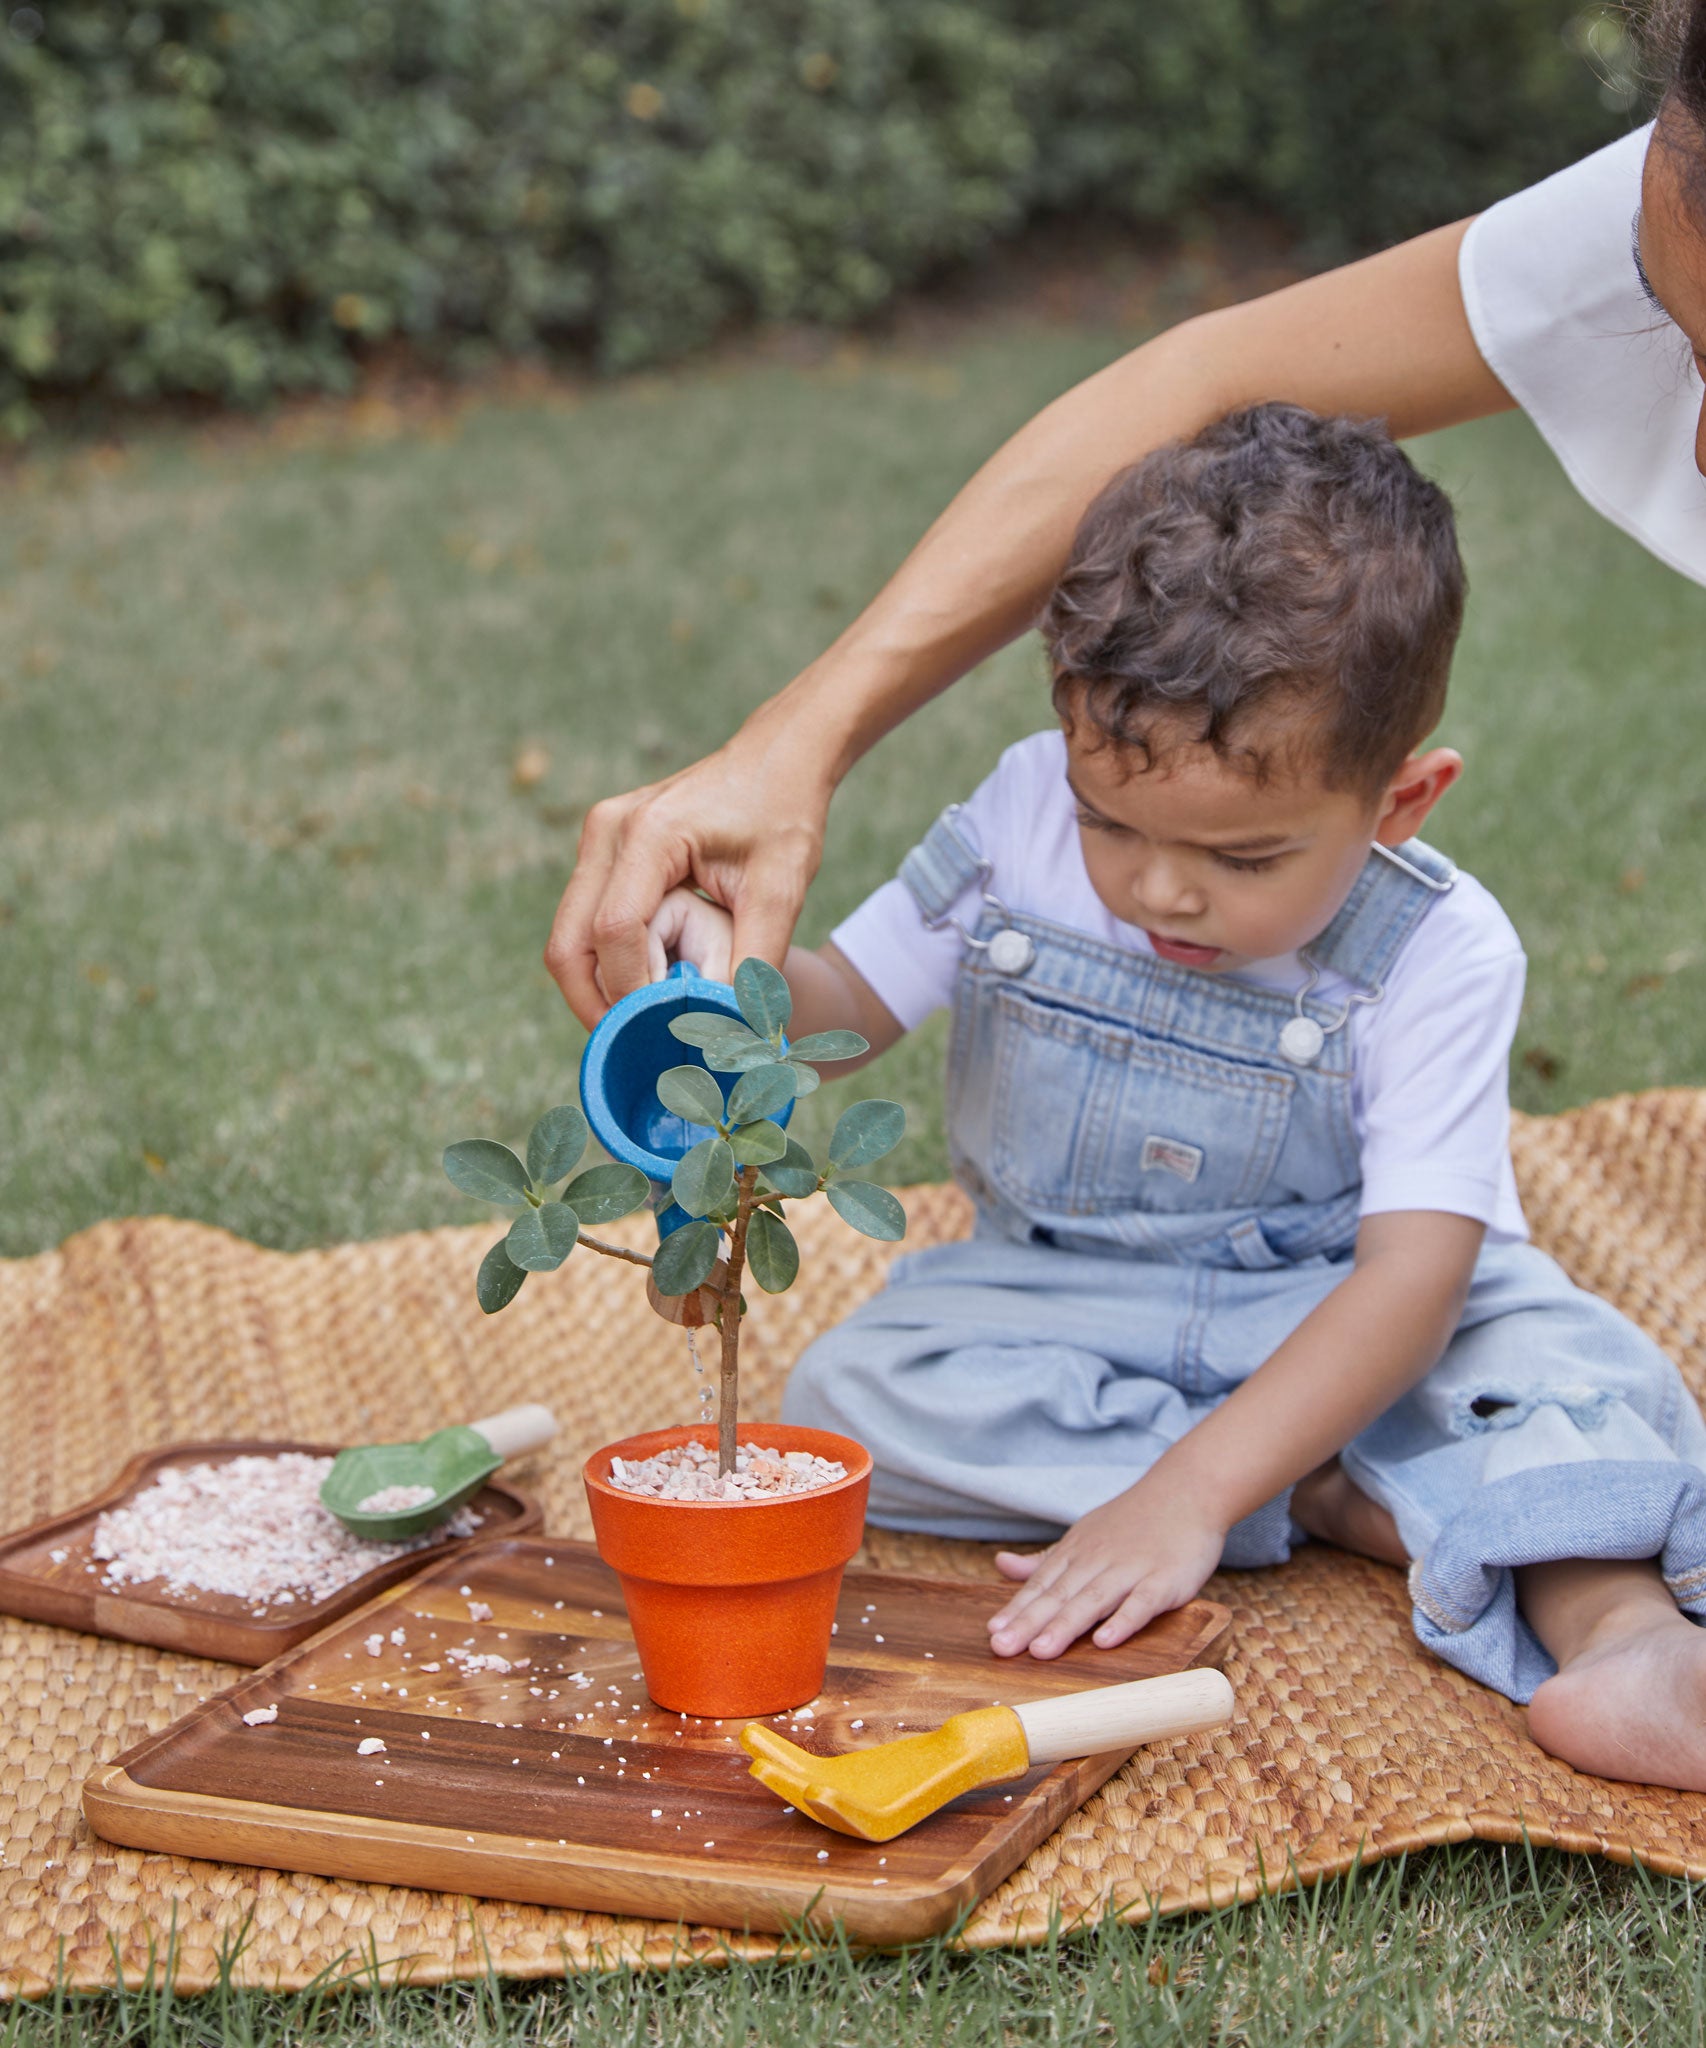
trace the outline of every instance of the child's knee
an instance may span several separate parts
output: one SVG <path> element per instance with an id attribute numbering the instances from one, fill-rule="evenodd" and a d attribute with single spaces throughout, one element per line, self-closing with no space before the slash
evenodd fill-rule
<path id="1" fill-rule="evenodd" d="M 1557 1459 L 1678 1455 L 1691 1463 L 1706 1463 L 1706 1423 L 1674 1364 L 1653 1341 L 1609 1303 L 1572 1285 L 1546 1260 L 1537 1280 L 1527 1267 L 1520 1269 L 1527 1285 L 1483 1320 L 1468 1322 L 1417 1394 L 1447 1439 L 1520 1434 L 1536 1444 L 1538 1454 L 1520 1462 L 1550 1462 L 1542 1443 L 1558 1438 Z M 1513 1443 L 1500 1446 L 1495 1465 L 1518 1454 Z"/>

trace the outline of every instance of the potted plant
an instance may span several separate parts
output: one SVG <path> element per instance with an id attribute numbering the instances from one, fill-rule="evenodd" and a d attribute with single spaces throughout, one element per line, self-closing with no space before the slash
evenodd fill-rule
<path id="1" fill-rule="evenodd" d="M 820 1083 L 816 1064 L 853 1058 L 868 1048 L 858 1033 L 832 1030 L 788 1043 L 791 999 L 785 978 L 765 962 L 748 958 L 733 975 L 737 1014 L 695 1009 L 673 1017 L 668 1032 L 698 1056 L 657 1075 L 655 1093 L 663 1110 L 706 1133 L 675 1164 L 655 1255 L 600 1241 L 591 1230 L 660 1200 L 645 1172 L 623 1163 L 579 1167 L 590 1133 L 581 1109 L 550 1109 L 531 1130 L 524 1161 L 503 1144 L 477 1138 L 448 1147 L 445 1172 L 461 1191 L 519 1212 L 481 1262 L 475 1287 L 482 1309 L 493 1314 L 513 1300 L 530 1273 L 554 1270 L 580 1245 L 648 1270 L 653 1305 L 673 1321 L 716 1329 L 720 1345 L 714 1498 L 681 1498 L 639 1489 L 696 1460 L 708 1469 L 713 1436 L 705 1423 L 643 1433 L 595 1452 L 583 1468 L 599 1551 L 620 1577 L 650 1696 L 667 1709 L 717 1717 L 764 1715 L 802 1704 L 820 1691 L 842 1571 L 861 1539 L 871 1460 L 863 1447 L 840 1435 L 767 1423 L 748 1443 L 739 1434 L 738 1375 L 746 1275 L 771 1294 L 786 1290 L 799 1272 L 799 1249 L 786 1221 L 786 1203 L 822 1194 L 856 1231 L 889 1242 L 904 1236 L 905 1214 L 896 1197 L 864 1176 L 905 1132 L 901 1105 L 874 1099 L 854 1104 L 837 1120 L 823 1165 L 777 1121 Z M 800 1490 L 739 1494 L 737 1487 L 818 1477 L 817 1459 L 841 1468 L 841 1475 Z"/>

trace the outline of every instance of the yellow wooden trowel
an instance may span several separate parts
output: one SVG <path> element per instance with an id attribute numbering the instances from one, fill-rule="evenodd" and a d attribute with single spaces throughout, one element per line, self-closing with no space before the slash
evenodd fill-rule
<path id="1" fill-rule="evenodd" d="M 1032 1767 L 1207 1731 L 1229 1721 L 1235 1703 L 1231 1685 L 1218 1669 L 1191 1670 L 1009 1706 L 991 1706 L 956 1714 L 936 1729 L 830 1758 L 810 1754 L 758 1721 L 747 1724 L 739 1739 L 752 1758 L 751 1773 L 781 1798 L 833 1830 L 874 1841 L 891 1840 L 967 1790 L 1021 1775 Z"/>

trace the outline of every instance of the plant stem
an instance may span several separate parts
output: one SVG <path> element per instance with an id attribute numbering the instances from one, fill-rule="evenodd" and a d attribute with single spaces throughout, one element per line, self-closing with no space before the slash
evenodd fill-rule
<path id="1" fill-rule="evenodd" d="M 740 1289 L 748 1229 L 758 1183 L 758 1168 L 749 1166 L 737 1169 L 738 1201 L 735 1221 L 730 1236 L 726 1277 L 720 1295 L 719 1322 L 721 1349 L 718 1422 L 719 1477 L 734 1471 L 738 1412 L 738 1350 L 741 1318 Z"/>
<path id="2" fill-rule="evenodd" d="M 654 1262 L 650 1256 L 605 1242 L 581 1232 L 577 1240 L 578 1243 L 602 1254 L 650 1269 Z"/>

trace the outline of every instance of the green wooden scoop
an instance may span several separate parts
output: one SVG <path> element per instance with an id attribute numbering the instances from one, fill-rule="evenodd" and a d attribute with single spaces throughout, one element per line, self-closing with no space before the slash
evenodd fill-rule
<path id="1" fill-rule="evenodd" d="M 338 1453 L 319 1493 L 322 1504 L 356 1536 L 373 1541 L 402 1541 L 436 1527 L 472 1496 L 507 1459 L 543 1445 L 556 1433 L 557 1423 L 549 1410 L 537 1403 L 519 1406 L 473 1423 L 444 1428 L 418 1441 L 351 1447 Z M 412 1490 L 415 1499 L 398 1499 Z"/>

